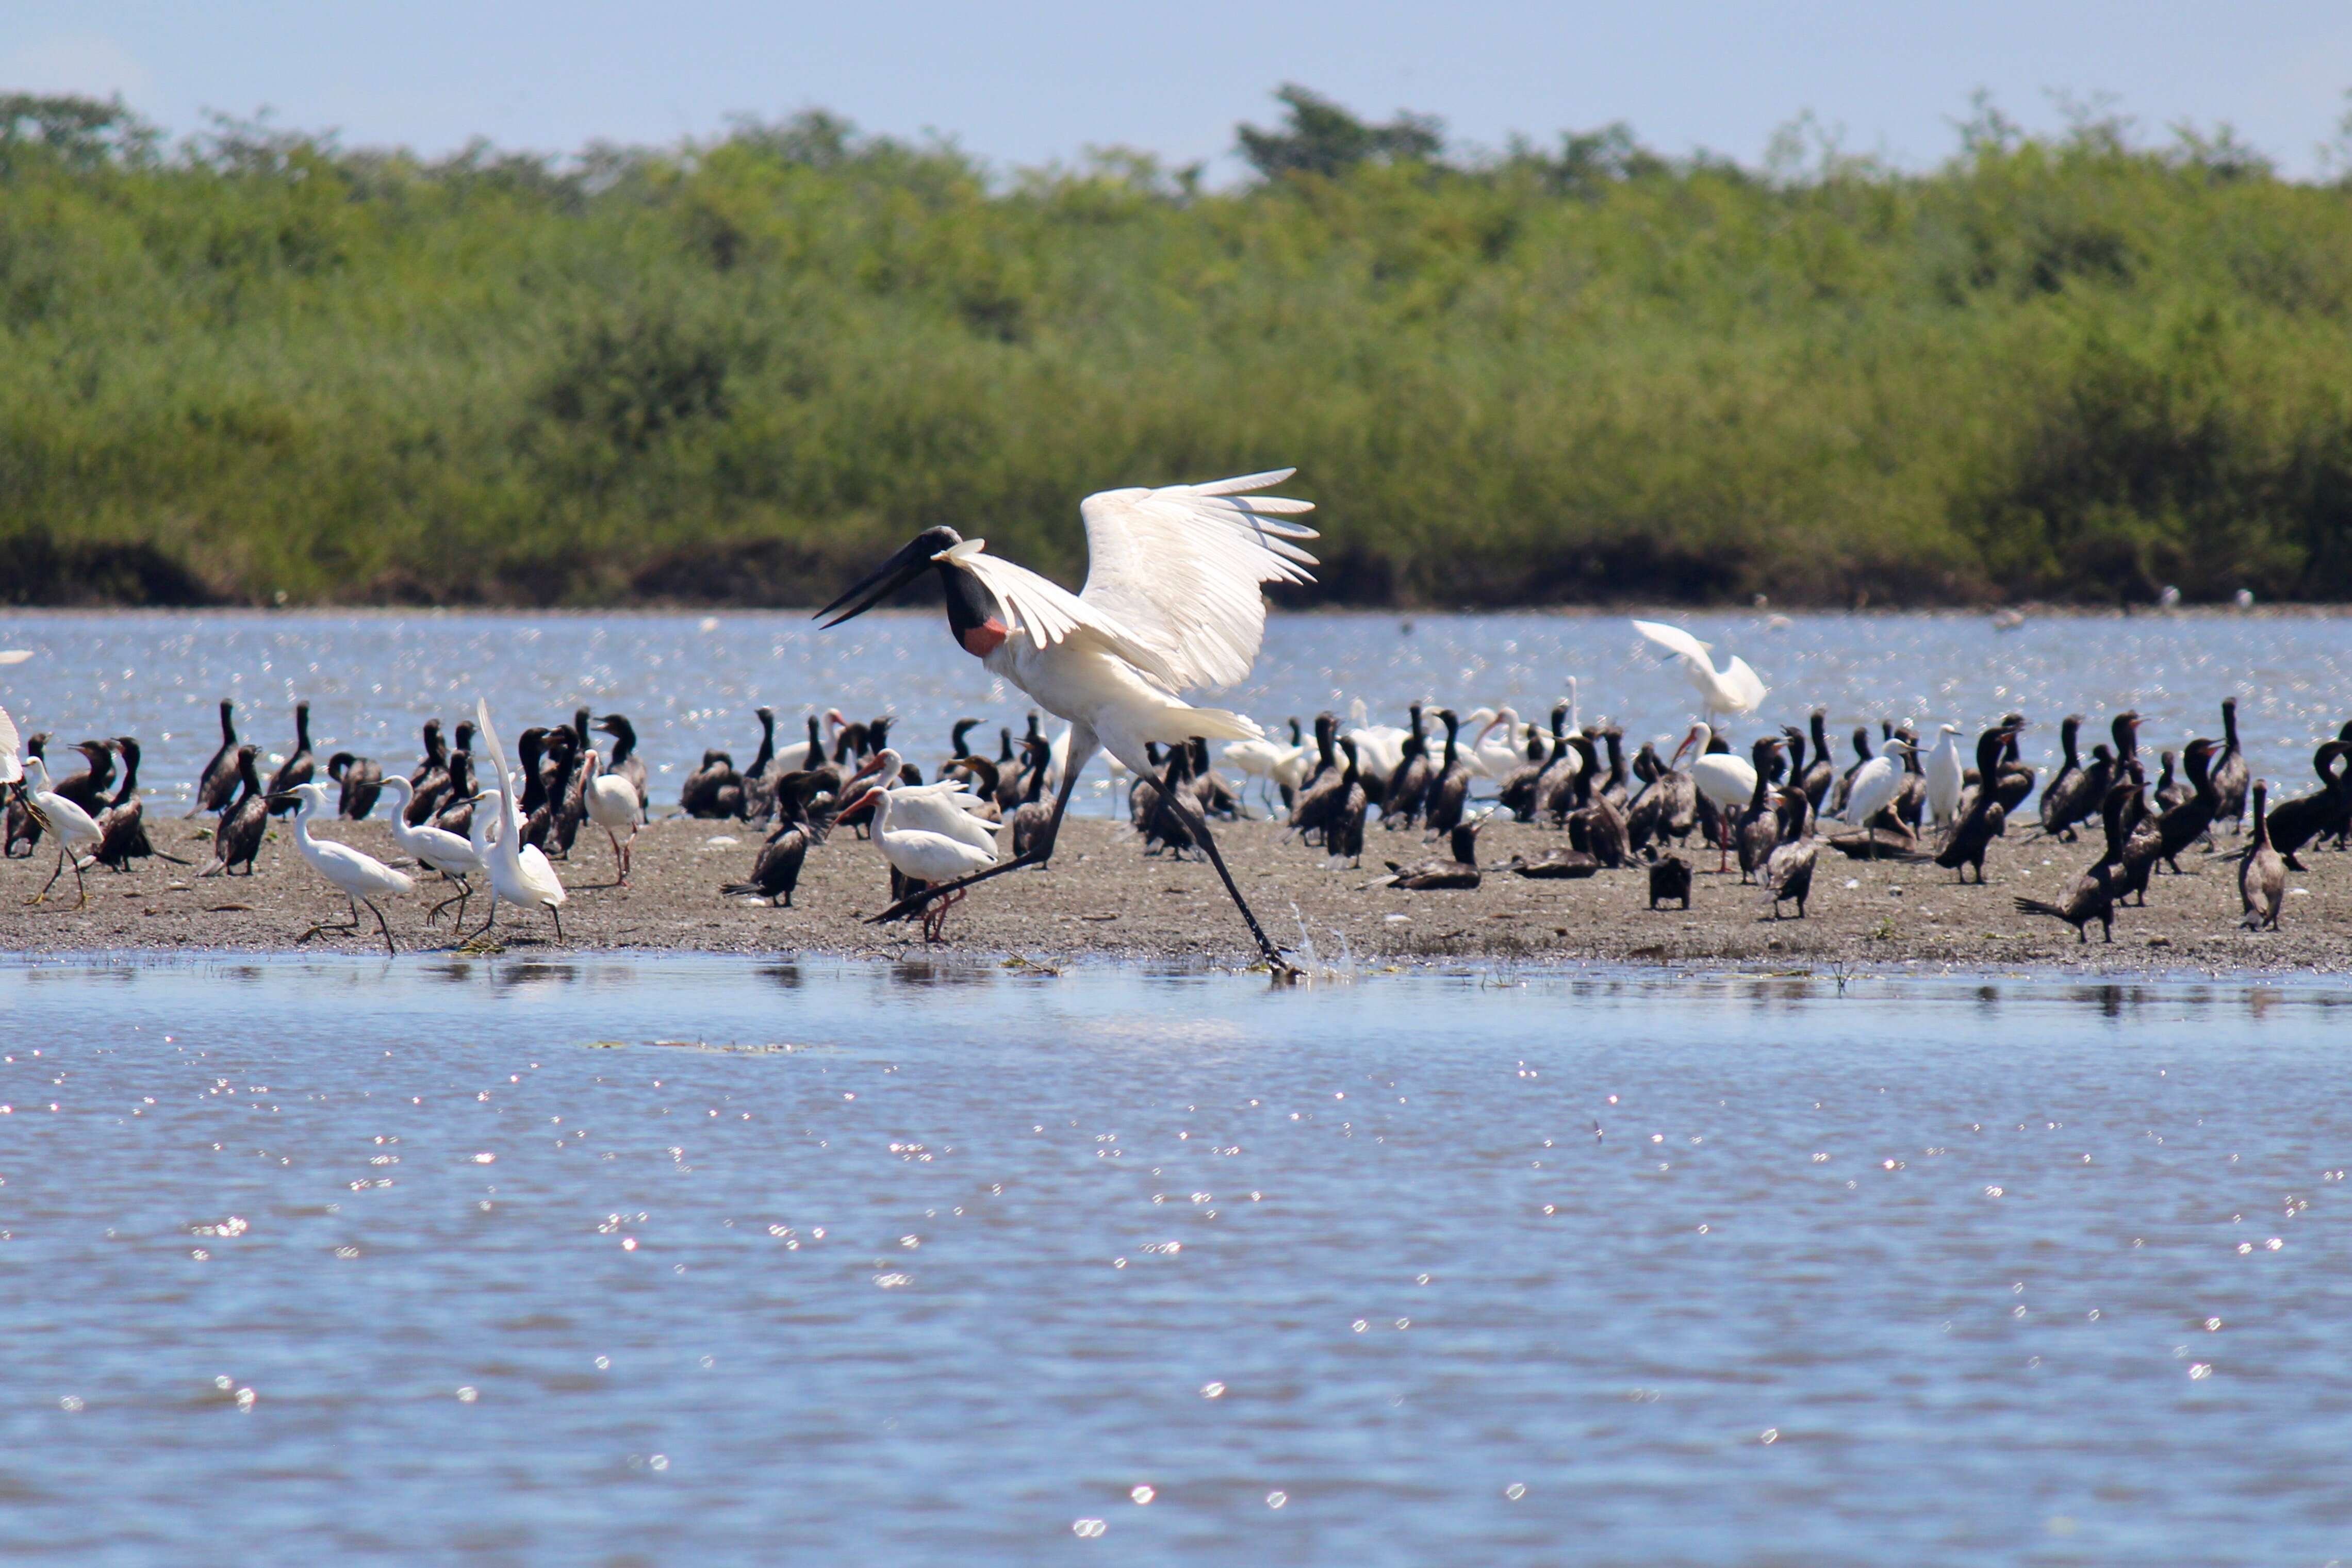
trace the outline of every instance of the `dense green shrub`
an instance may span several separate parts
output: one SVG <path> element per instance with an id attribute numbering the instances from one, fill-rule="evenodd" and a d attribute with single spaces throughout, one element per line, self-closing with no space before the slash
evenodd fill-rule
<path id="1" fill-rule="evenodd" d="M 1324 601 L 1501 604 L 1642 598 L 1923 602 L 2040 596 L 2352 598 L 2352 206 L 2344 188 L 2284 182 L 2226 135 L 2135 149 L 2109 124 L 2034 141 L 1986 112 L 1941 170 L 1904 175 L 1823 152 L 1763 172 L 1653 153 L 1620 126 L 1452 163 L 1433 120 L 1369 123 L 1294 88 L 1281 125 L 1243 134 L 1261 177 L 1227 192 L 1131 152 L 998 179 L 953 149 L 860 138 L 830 116 L 740 125 L 719 141 L 539 161 L 478 146 L 437 162 L 226 120 L 174 151 L 113 105 L 0 97 L 0 602 L 198 600 L 431 602 L 815 601 L 917 527 L 944 521 L 1073 581 L 1084 567 L 1074 502 L 1089 489 L 1298 465 L 1292 492 L 1322 503 Z"/>

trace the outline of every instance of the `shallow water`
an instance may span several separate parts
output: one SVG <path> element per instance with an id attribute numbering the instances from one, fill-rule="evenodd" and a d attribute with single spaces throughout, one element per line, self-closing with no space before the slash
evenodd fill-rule
<path id="1" fill-rule="evenodd" d="M 2352 1369 L 2340 1346 L 2351 1299 L 2341 987 L 1855 979 L 1422 973 L 1281 993 L 1242 977 L 625 959 L 504 961 L 0 966 L 0 1322 L 15 1353 L 0 1429 L 0 1549 L 83 1563 L 278 1561 L 1525 1563 L 2317 1563 L 2352 1549 Z"/>
<path id="2" fill-rule="evenodd" d="M 162 810 L 192 799 L 194 779 L 218 742 L 216 702 L 236 699 L 246 736 L 277 757 L 292 747 L 291 703 L 311 699 L 318 755 L 347 747 L 405 771 L 420 753 L 418 729 L 428 716 L 455 724 L 482 692 L 509 727 L 565 720 L 578 704 L 628 712 L 636 722 L 660 809 L 710 746 L 747 765 L 757 747 L 756 706 L 776 707 L 782 740 L 799 739 L 805 713 L 838 704 L 854 718 L 897 714 L 898 740 L 927 774 L 946 753 L 950 726 L 961 716 L 984 718 L 982 750 L 999 726 L 1022 730 L 1028 703 L 956 648 L 935 611 L 876 614 L 827 632 L 797 612 L 661 614 L 0 612 L 0 647 L 32 647 L 41 657 L 0 673 L 0 698 L 26 732 L 55 730 L 63 740 L 131 732 L 148 748 L 144 786 Z M 1748 658 L 1774 690 L 1759 718 L 1777 727 L 1825 706 L 1843 765 L 1852 727 L 1885 719 L 1960 723 L 1969 734 L 2014 707 L 2036 722 L 2023 742 L 2029 759 L 2055 759 L 2059 717 L 2087 713 L 2099 739 L 2111 713 L 2137 705 L 2151 751 L 2219 728 L 2218 702 L 2238 693 L 2250 766 L 2297 793 L 2311 784 L 2310 752 L 2352 713 L 2352 616 L 2202 615 L 2037 619 L 2005 633 L 1978 614 L 1743 614 L 1677 617 L 1718 651 Z M 1399 724 L 1414 698 L 1502 706 L 1540 722 L 1576 676 L 1582 718 L 1616 717 L 1633 740 L 1678 736 L 1692 719 L 1693 693 L 1681 673 L 1614 615 L 1275 615 L 1251 683 L 1217 699 L 1272 725 L 1362 698 L 1377 720 Z M 1113 796 L 1098 769 L 1081 809 L 1108 810 Z"/>

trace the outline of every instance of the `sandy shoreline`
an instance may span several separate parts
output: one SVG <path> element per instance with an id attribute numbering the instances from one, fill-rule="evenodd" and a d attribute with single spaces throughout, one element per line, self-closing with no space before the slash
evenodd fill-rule
<path id="1" fill-rule="evenodd" d="M 1497 822 L 1481 836 L 1489 874 L 1474 892 L 1412 894 L 1365 887 L 1385 858 L 1411 861 L 1434 852 L 1416 833 L 1369 831 L 1364 871 L 1328 870 L 1319 851 L 1289 842 L 1271 822 L 1225 825 L 1219 840 L 1262 921 L 1286 949 L 1299 945 L 1302 921 L 1318 960 L 1408 964 L 1481 959 L 1542 964 L 1863 966 L 1915 961 L 1986 968 L 2138 974 L 2194 970 L 2352 973 L 2352 855 L 2307 852 L 2277 935 L 2240 931 L 2233 859 L 2184 855 L 2188 876 L 2158 878 L 2147 908 L 2122 912 L 2113 945 L 2078 945 L 2070 927 L 2015 912 L 2013 897 L 2059 898 L 2097 852 L 2089 844 L 1998 841 L 1981 891 L 1931 865 L 1868 864 L 1825 854 L 1808 920 L 1772 920 L 1760 894 L 1700 855 L 1692 910 L 1649 910 L 1643 871 L 1605 872 L 1585 882 L 1535 882 L 1492 871 L 1493 864 L 1561 843 L 1559 832 Z M 614 889 L 610 848 L 585 831 L 561 873 L 572 891 L 560 944 L 544 916 L 518 924 L 508 908 L 499 925 L 510 949 L 541 952 L 660 951 L 891 957 L 921 948 L 916 925 L 863 923 L 887 902 L 886 871 L 876 849 L 843 831 L 810 853 L 793 909 L 721 896 L 719 883 L 747 875 L 761 835 L 746 825 L 665 819 L 640 833 L 632 885 Z M 1049 871 L 1016 873 L 978 889 L 950 917 L 941 955 L 1134 960 L 1248 967 L 1255 952 L 1208 864 L 1144 858 L 1133 835 L 1108 821 L 1073 819 Z M 341 900 L 299 862 L 282 826 L 261 851 L 257 877 L 207 878 L 157 861 L 126 874 L 90 870 L 89 908 L 76 910 L 70 875 L 42 906 L 25 904 L 55 864 L 52 850 L 0 866 L 0 953 L 382 951 L 374 929 L 297 945 L 314 920 L 341 917 Z M 385 911 L 403 952 L 449 946 L 448 923 L 426 926 L 424 887 Z M 199 823 L 166 820 L 149 826 L 158 848 L 206 863 Z M 395 852 L 378 821 L 324 830 L 389 860 Z"/>

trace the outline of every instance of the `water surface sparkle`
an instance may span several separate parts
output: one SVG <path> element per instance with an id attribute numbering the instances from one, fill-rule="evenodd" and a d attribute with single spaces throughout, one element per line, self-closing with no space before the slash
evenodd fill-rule
<path id="1" fill-rule="evenodd" d="M 100 1563 L 254 1560 L 944 1561 L 1518 1562 L 2318 1561 L 2344 1547 L 2352 1377 L 2339 1343 L 2348 1308 L 2341 986 L 2020 983 L 1867 975 L 1852 981 L 1653 974 L 1405 975 L 1289 993 L 1225 976 L 596 957 L 593 960 L 0 965 L 0 1319 L 18 1356 L 0 1419 L 0 1544 Z"/>

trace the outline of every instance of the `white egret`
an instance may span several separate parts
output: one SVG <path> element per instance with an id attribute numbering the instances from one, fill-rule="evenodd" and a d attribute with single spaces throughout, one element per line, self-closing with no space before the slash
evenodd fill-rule
<path id="1" fill-rule="evenodd" d="M 1925 764 L 1927 800 L 1931 820 L 1938 826 L 1948 826 L 1956 817 L 1964 783 L 1964 764 L 1958 739 L 1962 732 L 1959 727 L 1948 723 L 1939 726 L 1941 739 Z"/>
<path id="2" fill-rule="evenodd" d="M 1901 739 L 1888 739 L 1882 752 L 1861 764 L 1853 775 L 1842 820 L 1872 836 L 1870 858 L 1876 858 L 1877 841 L 1870 824 L 1900 796 L 1906 773 L 1905 758 L 1915 748 Z"/>
<path id="3" fill-rule="evenodd" d="M 1071 726 L 1071 741 L 1051 821 L 1027 853 L 908 895 L 874 918 L 898 919 L 986 877 L 1049 861 L 1074 785 L 1098 749 L 1141 775 L 1150 768 L 1147 744 L 1179 746 L 1192 738 L 1258 739 L 1260 727 L 1242 715 L 1189 705 L 1180 693 L 1235 685 L 1247 676 L 1263 641 L 1265 610 L 1261 583 L 1308 581 L 1313 558 L 1291 540 L 1316 538 L 1313 529 L 1275 519 L 1312 510 L 1310 502 L 1250 494 L 1281 482 L 1295 470 L 1285 469 L 1202 485 L 1102 491 L 1080 503 L 1091 556 L 1087 583 L 1076 595 L 941 526 L 927 529 L 820 613 L 831 627 L 862 613 L 928 570 L 941 580 L 950 631 L 964 649 Z M 1249 909 L 1200 814 L 1181 790 L 1161 789 L 1169 809 L 1204 850 L 1270 967 L 1282 973 L 1295 972 Z"/>
<path id="4" fill-rule="evenodd" d="M 906 808 L 915 799 L 940 808 L 954 818 L 985 827 L 938 797 L 912 797 L 903 804 L 900 796 L 909 793 L 908 787 L 887 788 L 876 783 L 850 799 L 844 813 L 873 801 L 872 841 L 894 871 L 930 891 L 970 879 L 999 863 L 992 834 L 984 844 L 973 842 L 970 834 L 908 821 Z M 923 912 L 925 943 L 939 941 L 947 914 L 965 894 L 959 886 Z M 936 813 L 925 810 L 917 820 L 928 825 Z M 880 776 L 895 777 L 895 768 Z"/>
<path id="5" fill-rule="evenodd" d="M 498 836 L 485 858 L 492 892 L 490 915 L 473 940 L 486 935 L 495 924 L 498 904 L 503 901 L 522 908 L 543 907 L 550 913 L 559 942 L 562 939 L 559 910 L 569 895 L 546 857 L 537 846 L 523 843 L 506 756 L 484 699 L 478 698 L 477 737 L 487 754 L 499 788 L 485 790 L 477 797 L 477 822 L 493 812 L 498 820 Z M 477 829 L 476 848 L 481 848 L 480 836 L 488 828 Z"/>
<path id="6" fill-rule="evenodd" d="M 1719 670 L 1711 660 L 1712 644 L 1702 643 L 1682 627 L 1635 619 L 1631 623 L 1643 637 L 1678 657 L 1701 699 L 1705 716 L 1747 716 L 1760 707 L 1769 690 L 1742 658 L 1735 656 Z"/>
<path id="7" fill-rule="evenodd" d="M 59 841 L 59 862 L 50 879 L 28 904 L 37 904 L 45 900 L 49 890 L 70 864 L 76 875 L 79 894 L 78 909 L 88 903 L 80 852 L 86 847 L 93 847 L 102 839 L 102 831 L 94 818 L 79 805 L 53 790 L 43 759 L 37 756 L 22 760 L 22 777 L 16 787 L 23 792 L 38 820 Z"/>
<path id="8" fill-rule="evenodd" d="M 396 846 L 419 863 L 458 883 L 459 894 L 435 906 L 427 913 L 428 925 L 453 901 L 458 906 L 455 923 L 459 928 L 471 891 L 470 878 L 486 869 L 484 861 L 467 838 L 430 825 L 410 826 L 405 819 L 415 789 L 408 779 L 395 775 L 385 778 L 382 788 L 394 800 L 389 826 Z"/>
<path id="9" fill-rule="evenodd" d="M 298 941 L 305 942 L 325 931 L 355 932 L 362 927 L 357 907 L 363 903 L 376 918 L 389 955 L 398 952 L 376 898 L 414 891 L 414 881 L 407 873 L 390 868 L 350 844 L 315 838 L 311 824 L 315 816 L 331 811 L 327 786 L 314 781 L 302 783 L 288 790 L 273 792 L 265 799 L 271 807 L 291 804 L 295 809 L 295 848 L 315 872 L 346 895 L 351 906 L 351 922 L 343 927 L 317 924 Z"/>
<path id="10" fill-rule="evenodd" d="M 26 662 L 33 656 L 33 650 L 6 650 L 0 652 L 0 666 L 11 665 Z"/>

